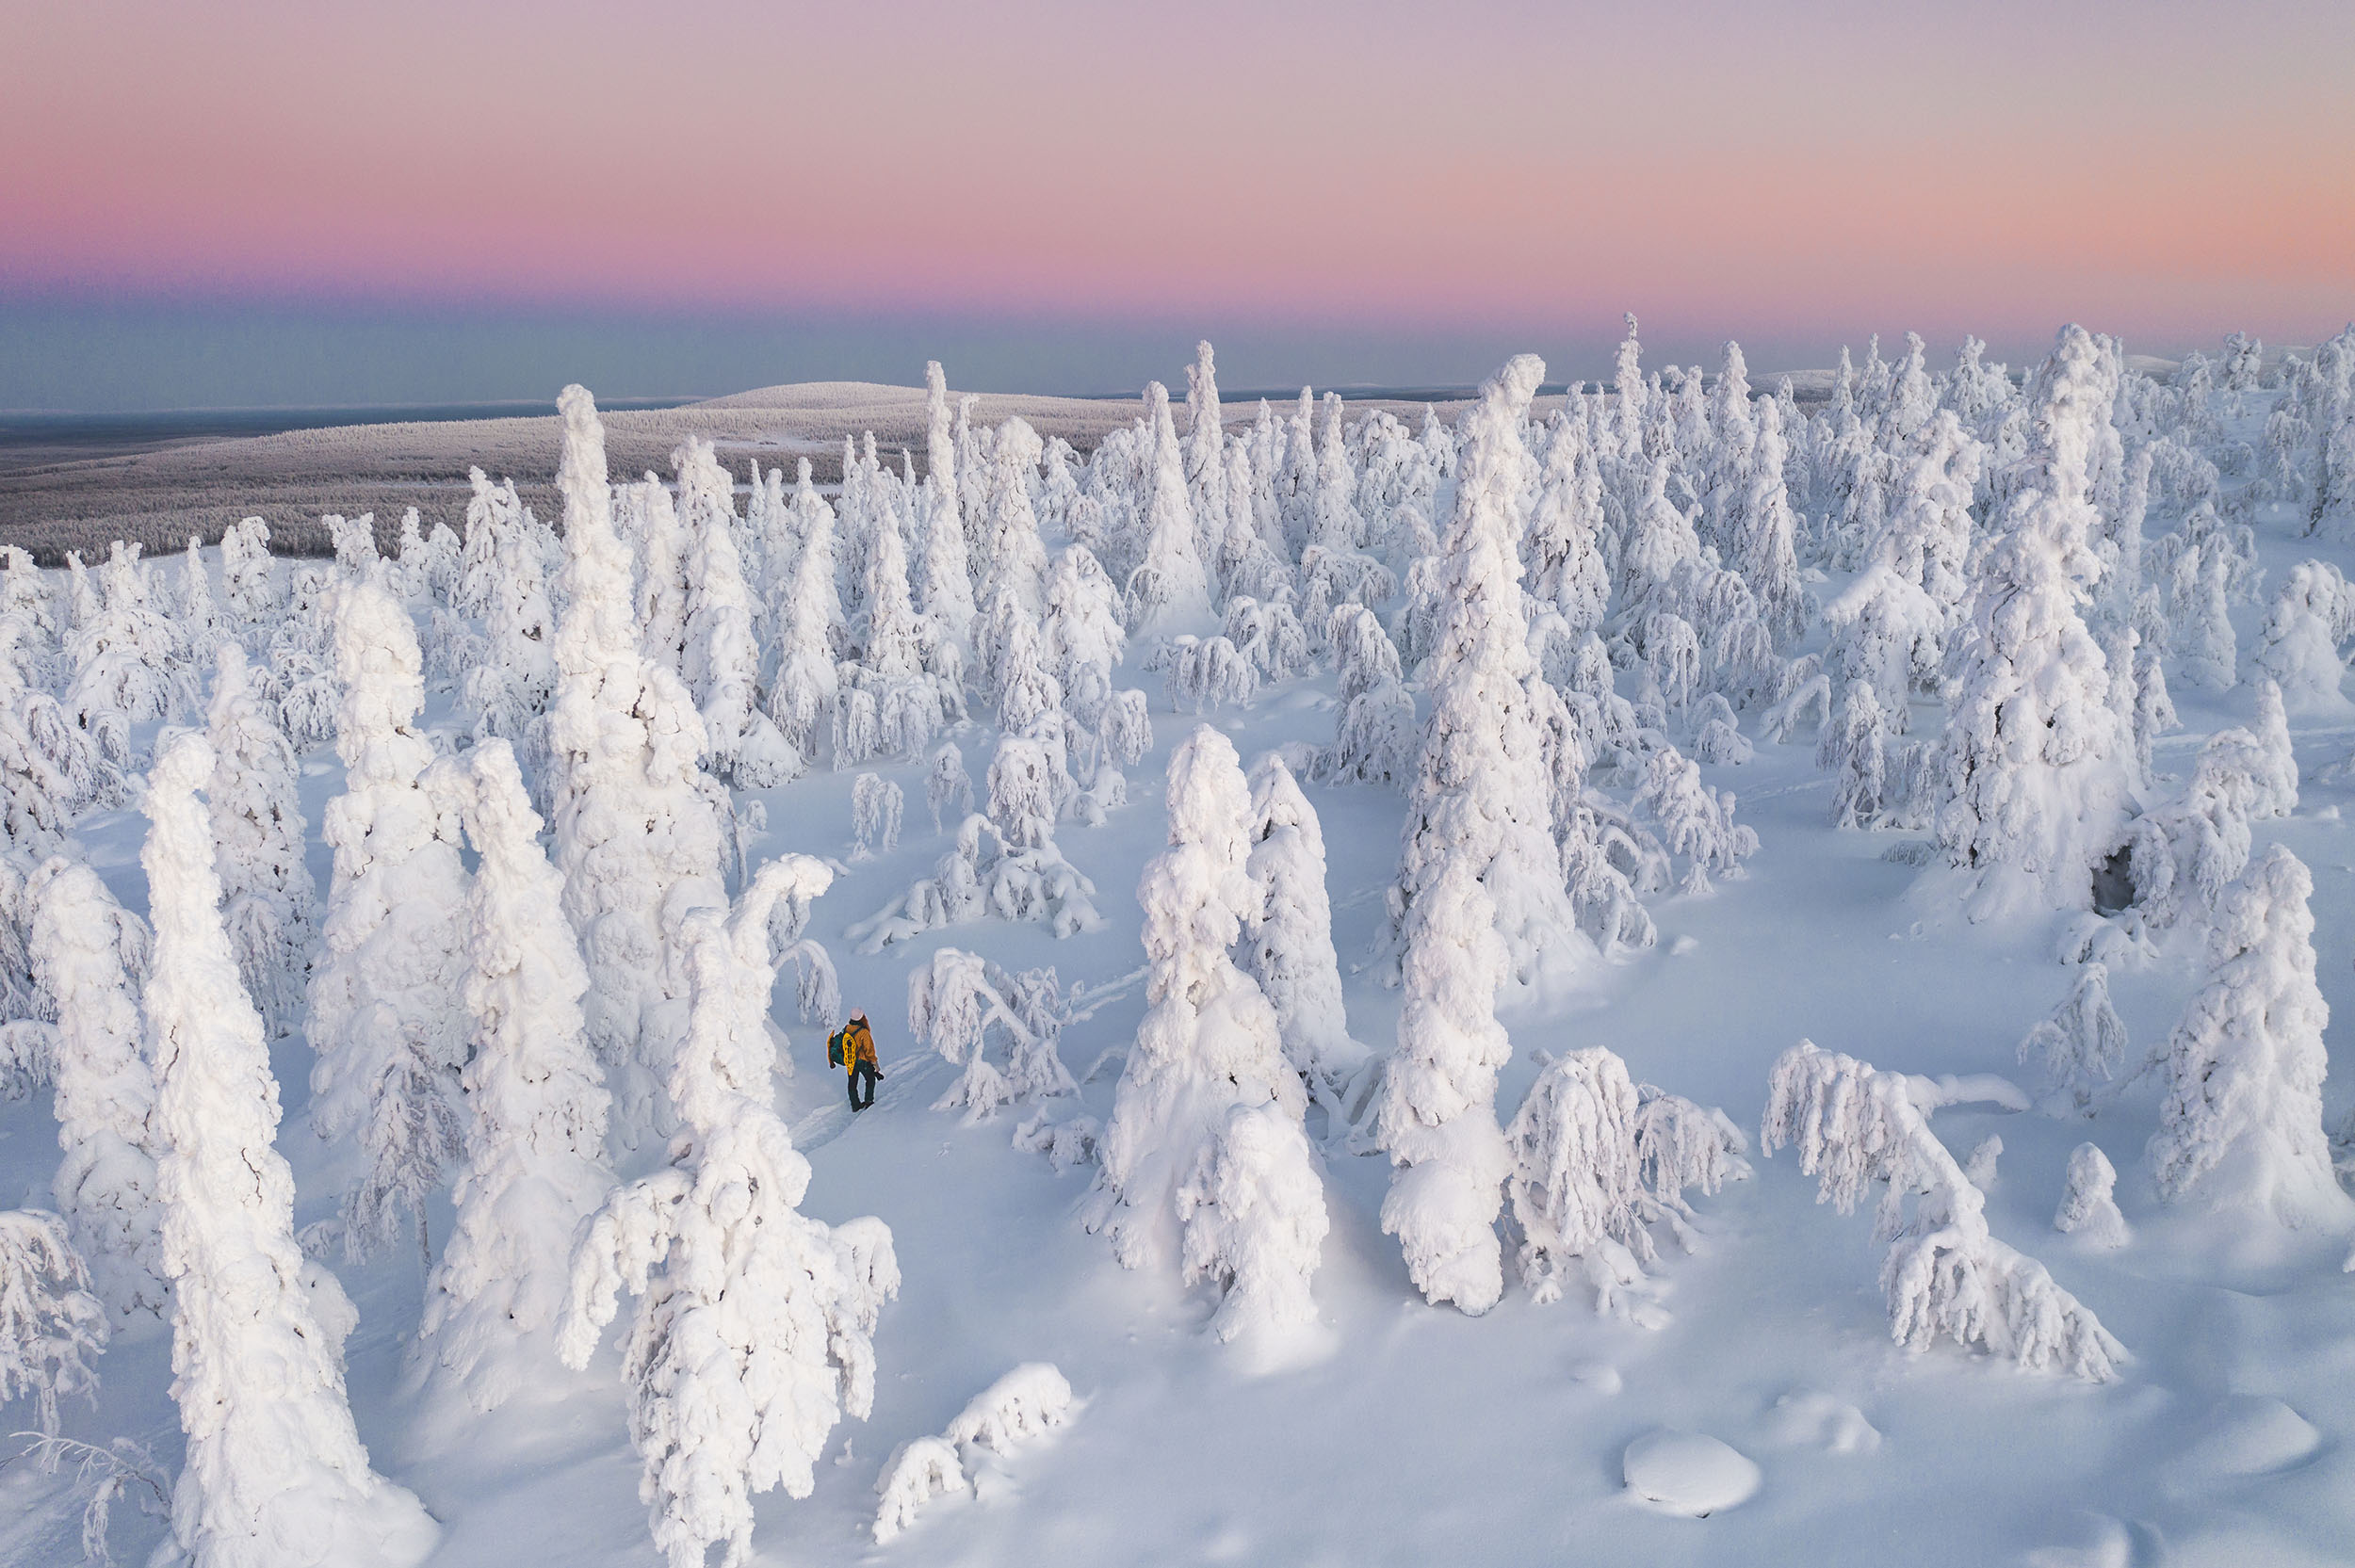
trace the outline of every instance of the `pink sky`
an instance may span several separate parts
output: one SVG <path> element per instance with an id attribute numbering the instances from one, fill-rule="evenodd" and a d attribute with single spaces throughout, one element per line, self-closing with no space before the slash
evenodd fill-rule
<path id="1" fill-rule="evenodd" d="M 1559 329 L 1639 314 L 1788 337 L 1901 328 L 2040 337 L 2071 316 L 2155 342 L 2201 342 L 2233 325 L 2307 342 L 2355 312 L 2355 4 L 1623 4 L 1021 5 L 730 3 L 405 4 L 0 0 L 0 289 L 687 307 L 955 311 L 1172 320 L 1205 312 L 1278 321 Z"/>

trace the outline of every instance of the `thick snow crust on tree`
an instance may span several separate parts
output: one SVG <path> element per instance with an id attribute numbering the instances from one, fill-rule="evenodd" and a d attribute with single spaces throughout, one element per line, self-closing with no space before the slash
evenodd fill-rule
<path id="1" fill-rule="evenodd" d="M 1522 1237 L 1518 1257 L 1519 1275 L 1540 1303 L 1558 1300 L 1574 1261 L 1595 1293 L 1598 1309 L 1657 1324 L 1659 1311 L 1645 1299 L 1644 1268 L 1658 1255 L 1649 1226 L 1664 1220 L 1681 1228 L 1686 1188 L 1713 1194 L 1728 1180 L 1747 1176 L 1746 1141 L 1725 1117 L 1630 1079 L 1623 1060 L 1598 1046 L 1558 1058 L 1540 1074 L 1505 1133 L 1514 1163 L 1507 1186 L 1514 1224 Z"/>
<path id="2" fill-rule="evenodd" d="M 1504 939 L 1512 978 L 1524 983 L 1578 971 L 1594 958 L 1567 899 L 1530 684 L 1534 681 L 1517 544 L 1530 460 L 1519 429 L 1543 374 L 1543 362 L 1526 354 L 1513 359 L 1486 383 L 1471 413 L 1453 513 L 1442 542 L 1442 606 L 1429 664 L 1431 703 L 1409 790 L 1398 882 L 1390 902 L 1392 939 L 1405 950 L 1415 906 L 1454 865 L 1469 864 L 1481 881 Z"/>
<path id="3" fill-rule="evenodd" d="M 379 1564 L 398 1568 L 422 1561 L 433 1548 L 439 1530 L 414 1495 L 373 1472 L 348 1407 L 337 1337 L 324 1334 L 292 1233 L 293 1174 L 272 1145 L 280 1112 L 260 1018 L 243 994 L 219 913 L 213 832 L 198 792 L 209 779 L 215 759 L 202 736 L 182 736 L 159 754 L 149 785 L 145 865 L 156 938 L 145 1001 L 148 1056 L 157 1081 L 151 1127 L 158 1147 L 156 1188 L 163 1207 L 162 1263 L 173 1290 L 173 1392 L 188 1444 L 172 1503 L 171 1557 L 206 1568 L 272 1568 L 284 1564 Z"/>
<path id="4" fill-rule="evenodd" d="M 908 980 L 908 1022 L 912 1040 L 963 1069 L 957 1083 L 934 1108 L 964 1107 L 975 1121 L 987 1116 L 1001 1105 L 1075 1094 L 1078 1090 L 1057 1049 L 1065 1017 L 1054 970 L 1037 969 L 1012 974 L 978 955 L 945 946 L 935 949 L 927 962 L 911 970 Z M 988 1047 L 999 1046 L 995 1061 Z"/>
<path id="5" fill-rule="evenodd" d="M 722 905 L 720 826 L 700 780 L 707 733 L 688 691 L 670 667 L 642 651 L 634 611 L 630 555 L 614 530 L 601 426 L 586 389 L 570 387 L 560 400 L 566 430 L 558 487 L 565 499 L 565 564 L 559 582 L 564 607 L 557 630 L 558 683 L 547 729 L 555 776 L 554 860 L 563 877 L 564 909 L 592 961 L 585 1009 L 591 1043 L 607 1067 L 620 1137 L 634 1146 L 667 1120 L 657 1097 L 669 1076 L 671 1039 L 648 1015 L 684 999 L 663 925 L 672 910 Z"/>
<path id="6" fill-rule="evenodd" d="M 300 1025 L 318 926 L 316 888 L 305 863 L 306 831 L 299 795 L 298 763 L 293 748 L 254 694 L 243 650 L 232 641 L 220 646 L 206 730 L 217 760 L 207 793 L 218 839 L 217 864 L 223 886 L 223 912 L 245 985 L 273 1037 L 293 1032 Z"/>
<path id="7" fill-rule="evenodd" d="M 117 1328 L 151 1325 L 162 1319 L 169 1301 L 158 1245 L 162 1213 L 157 1198 L 152 1116 L 155 1088 L 144 1049 L 139 996 L 122 960 L 127 926 L 135 925 L 87 865 L 53 857 L 29 881 L 25 894 L 33 908 L 30 951 L 34 973 L 57 1012 L 50 1072 L 62 1159 L 50 1188 L 76 1253 L 89 1266 L 91 1285 Z M 136 944 L 145 946 L 145 929 L 138 929 Z"/>
<path id="8" fill-rule="evenodd" d="M 528 1383 L 538 1359 L 547 1356 L 568 1283 L 572 1237 L 612 1183 L 602 1162 L 609 1100 L 588 1041 L 581 1003 L 590 983 L 577 940 L 562 913 L 561 879 L 538 843 L 542 821 L 531 809 L 511 748 L 493 740 L 476 748 L 464 763 L 443 763 L 479 863 L 468 899 L 466 1003 L 472 1024 L 471 1053 L 460 1075 L 467 1114 L 463 1165 L 453 1186 L 456 1226 L 428 1285 L 419 1334 L 422 1352 L 477 1411 L 493 1410 Z"/>
<path id="9" fill-rule="evenodd" d="M 1986 1225 L 1985 1198 L 1937 1138 L 1902 1077 L 1802 1041 L 1775 1062 L 1760 1140 L 1768 1156 L 1786 1144 L 1797 1147 L 1802 1173 L 1818 1176 L 1820 1199 L 1849 1214 L 1873 1182 L 1886 1184 L 1876 1220 L 1876 1237 L 1891 1243 L 1880 1275 L 1893 1340 L 1917 1351 L 1945 1338 L 2036 1370 L 2055 1368 L 2096 1382 L 2111 1380 L 2125 1352 L 2091 1312 L 2055 1284 L 2042 1266 L 1993 1237 Z"/>
<path id="10" fill-rule="evenodd" d="M 414 725 L 423 699 L 420 658 L 411 619 L 385 589 L 365 582 L 339 590 L 335 662 L 346 691 L 336 736 L 347 785 L 323 815 L 321 834 L 336 856 L 319 963 L 311 979 L 307 1035 L 317 1057 L 312 1075 L 315 1127 L 322 1137 L 357 1136 L 365 1168 L 346 1197 L 347 1247 L 356 1258 L 385 1243 L 406 1212 L 424 1224 L 425 1202 L 463 1147 L 463 1122 L 456 1075 L 467 1053 L 463 992 L 465 882 L 455 806 L 429 785 L 432 746 Z"/>
<path id="11" fill-rule="evenodd" d="M 2093 865 L 2119 848 L 2130 784 L 2131 733 L 2106 700 L 2111 676 L 2101 648 L 2087 629 L 2081 610 L 2102 570 L 2088 540 L 2101 520 L 2092 497 L 2093 466 L 2116 389 L 2103 357 L 2085 330 L 2071 326 L 2035 377 L 2035 432 L 1979 581 L 1957 654 L 1959 692 L 1948 715 L 1939 836 L 1953 864 L 1974 883 L 1968 908 L 1980 920 L 2028 908 L 2087 908 Z"/>
<path id="12" fill-rule="evenodd" d="M 1137 896 L 1145 916 L 1148 1008 L 1127 1063 L 1105 1135 L 1098 1186 L 1087 1210 L 1088 1228 L 1108 1232 L 1122 1264 L 1134 1269 L 1176 1255 L 1187 1284 L 1207 1278 L 1221 1296 L 1210 1330 L 1220 1339 L 1307 1325 L 1316 1313 L 1309 1287 L 1328 1224 L 1321 1177 L 1303 1129 L 1306 1091 L 1283 1054 L 1277 1011 L 1231 955 L 1256 897 L 1249 871 L 1250 798 L 1237 754 L 1224 735 L 1203 726 L 1173 752 L 1168 779 L 1169 848 L 1147 866 Z"/>
<path id="13" fill-rule="evenodd" d="M 2287 1225 L 2348 1219 L 2350 1204 L 2333 1177 L 2322 1123 L 2322 1087 L 2328 1062 L 2323 1042 L 2331 1012 L 2316 985 L 2311 874 L 2294 853 L 2277 844 L 2224 892 L 2209 936 L 2209 979 L 2188 1005 L 2166 1047 L 2168 1094 L 2148 1153 L 2161 1196 L 2271 1217 Z"/>

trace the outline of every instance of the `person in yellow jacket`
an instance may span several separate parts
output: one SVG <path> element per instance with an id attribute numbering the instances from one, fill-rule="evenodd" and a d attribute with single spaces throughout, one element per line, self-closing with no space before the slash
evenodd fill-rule
<path id="1" fill-rule="evenodd" d="M 872 1106 L 876 1081 L 881 1077 L 871 1028 L 863 1011 L 854 1012 L 847 1024 L 829 1040 L 830 1060 L 846 1071 L 850 1107 L 854 1113 Z"/>

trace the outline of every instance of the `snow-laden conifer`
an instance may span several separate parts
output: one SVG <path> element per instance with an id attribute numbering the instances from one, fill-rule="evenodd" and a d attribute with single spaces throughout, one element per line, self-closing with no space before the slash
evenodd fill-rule
<path id="1" fill-rule="evenodd" d="M 76 1251 L 89 1266 L 92 1288 L 107 1308 L 108 1323 L 117 1329 L 162 1319 L 168 1298 L 160 1254 L 154 1138 L 149 1123 L 155 1089 L 144 1050 L 138 992 L 123 962 L 124 947 L 145 946 L 146 932 L 118 904 L 87 864 L 53 857 L 30 880 L 25 893 L 33 907 L 29 947 L 33 972 L 56 1009 L 56 1033 L 50 1072 L 62 1157 L 50 1189 Z"/>
<path id="2" fill-rule="evenodd" d="M 2023 1036 L 2017 1050 L 2020 1061 L 2037 1067 L 2055 1106 L 2084 1112 L 2102 1087 L 2111 1081 L 2124 1064 L 2128 1047 L 2127 1032 L 2109 1000 L 2107 966 L 2098 961 L 2083 965 L 2063 1002 Z"/>
<path id="3" fill-rule="evenodd" d="M 448 1379 L 477 1413 L 495 1409 L 517 1393 L 550 1349 L 569 1280 L 571 1239 L 612 1183 L 602 1163 L 609 1100 L 587 1040 L 581 1004 L 589 983 L 577 939 L 562 914 L 561 877 L 539 846 L 541 820 L 531 809 L 511 748 L 492 740 L 445 768 L 479 861 L 466 912 L 471 1054 L 462 1073 L 467 1116 L 463 1167 L 454 1185 L 456 1224 L 429 1283 L 419 1330 L 420 1351 L 436 1376 Z"/>
<path id="4" fill-rule="evenodd" d="M 1131 1269 L 1175 1254 L 1187 1283 L 1210 1279 L 1222 1299 L 1210 1327 L 1219 1339 L 1307 1325 L 1315 1319 L 1309 1286 L 1327 1225 L 1322 1182 L 1302 1127 L 1307 1096 L 1285 1059 L 1276 1011 L 1230 955 L 1255 895 L 1248 869 L 1250 802 L 1244 777 L 1230 741 L 1205 725 L 1173 751 L 1168 776 L 1169 848 L 1147 865 L 1137 895 L 1145 917 L 1147 1010 L 1124 1071 L 1104 1140 L 1102 1172 L 1088 1212 L 1089 1229 L 1110 1232 L 1119 1260 Z"/>
<path id="5" fill-rule="evenodd" d="M 810 1495 L 818 1457 L 839 1419 L 869 1414 L 876 1382 L 873 1335 L 883 1303 L 897 1293 L 900 1276 L 887 1227 L 871 1218 L 828 1226 L 799 1212 L 812 1172 L 773 1107 L 774 1052 L 767 1012 L 775 973 L 766 928 L 775 900 L 821 894 L 830 873 L 805 856 L 765 865 L 733 917 L 709 907 L 686 913 L 680 946 L 691 985 L 690 1018 L 672 1066 L 669 1093 L 683 1128 L 665 1169 L 612 1192 L 580 1236 L 558 1347 L 566 1366 L 586 1367 L 625 1289 L 639 1299 L 624 1346 L 622 1370 L 654 1543 L 674 1568 L 701 1568 L 710 1544 L 724 1543 L 723 1568 L 739 1568 L 751 1551 L 754 1495 L 780 1486 L 795 1499 Z"/>
<path id="6" fill-rule="evenodd" d="M 297 758 L 283 733 L 263 709 L 253 691 L 243 651 L 232 642 L 221 646 L 206 730 L 217 761 L 207 793 L 219 840 L 218 869 L 222 884 L 223 916 L 246 988 L 272 1038 L 293 1032 L 300 1021 L 317 929 L 317 892 L 306 860 L 305 826 L 300 803 Z"/>
<path id="7" fill-rule="evenodd" d="M 817 754 L 820 721 L 834 707 L 838 691 L 835 629 L 842 618 L 834 560 L 834 513 L 808 485 L 808 463 L 804 460 L 802 490 L 811 504 L 795 503 L 803 529 L 788 597 L 778 615 L 780 637 L 777 670 L 769 695 L 769 714 L 786 741 L 805 760 Z"/>
<path id="8" fill-rule="evenodd" d="M 2168 1092 L 2148 1152 L 2161 1196 L 2173 1201 L 2195 1197 L 2215 1207 L 2271 1216 L 2288 1226 L 2343 1215 L 2348 1204 L 2333 1178 L 2322 1121 L 2322 1084 L 2328 1067 L 2323 1036 L 2331 1012 L 2316 983 L 2311 873 L 2290 850 L 2276 844 L 2224 893 L 2210 934 L 2208 980 L 2187 1006 L 2166 1048 Z"/>
<path id="9" fill-rule="evenodd" d="M 148 1057 L 157 1084 L 150 1125 L 157 1145 L 163 1264 L 174 1294 L 173 1394 L 187 1436 L 187 1455 L 173 1495 L 171 1542 L 157 1557 L 207 1568 L 259 1568 L 263 1564 L 408 1568 L 432 1551 L 439 1530 L 414 1495 L 373 1472 L 346 1399 L 339 1340 L 320 1313 L 331 1308 L 348 1331 L 350 1310 L 330 1275 L 304 1261 L 292 1237 L 293 1175 L 273 1146 L 280 1109 L 260 1019 L 243 994 L 219 910 L 215 836 L 197 793 L 212 772 L 212 751 L 201 736 L 184 735 L 163 749 L 149 781 L 149 832 L 142 855 L 155 931 L 154 962 L 145 998 Z"/>
<path id="10" fill-rule="evenodd" d="M 1502 1253 L 1495 1226 L 1513 1160 L 1495 1112 L 1497 1075 L 1511 1056 L 1510 1041 L 1494 1017 L 1494 998 L 1512 970 L 1495 906 L 1469 858 L 1443 859 L 1431 884 L 1407 911 L 1400 966 L 1404 997 L 1395 1049 L 1389 1059 L 1378 1109 L 1377 1139 L 1395 1167 L 1382 1212 L 1383 1230 L 1399 1237 L 1410 1276 L 1431 1303 L 1452 1301 L 1468 1315 L 1481 1315 L 1502 1299 Z"/>
<path id="11" fill-rule="evenodd" d="M 1369 1052 L 1348 1033 L 1338 959 L 1333 945 L 1324 835 L 1316 814 L 1279 753 L 1268 752 L 1255 763 L 1250 774 L 1250 844 L 1247 865 L 1255 895 L 1243 913 L 1242 962 L 1276 1011 L 1286 1059 L 1322 1095 L 1334 1095 L 1365 1065 Z"/>
<path id="12" fill-rule="evenodd" d="M 1143 560 L 1127 584 L 1129 625 L 1140 635 L 1165 635 L 1194 629 L 1211 619 L 1210 589 L 1188 498 L 1182 454 L 1175 432 L 1166 389 L 1157 380 L 1146 387 L 1145 411 L 1149 450 L 1140 510 L 1145 542 Z"/>
<path id="13" fill-rule="evenodd" d="M 569 386 L 560 400 L 566 434 L 559 482 L 565 503 L 563 600 L 557 639 L 559 682 L 548 730 L 555 770 L 554 860 L 563 878 L 564 909 L 592 961 L 585 1010 L 591 1042 L 608 1069 L 619 1131 L 632 1143 L 651 1131 L 657 1119 L 656 1092 L 669 1075 L 669 1043 L 645 1025 L 647 1012 L 681 996 L 668 988 L 664 919 L 672 911 L 722 903 L 720 823 L 699 783 L 706 736 L 690 698 L 674 672 L 641 650 L 632 606 L 629 556 L 612 525 L 601 426 L 587 390 Z"/>
<path id="14" fill-rule="evenodd" d="M 802 772 L 802 757 L 760 709 L 758 681 L 761 655 L 754 635 L 753 605 L 738 542 L 732 482 L 706 441 L 692 437 L 672 457 L 678 473 L 686 545 L 687 609 L 681 675 L 699 708 L 709 738 L 712 771 L 739 787 L 765 790 Z"/>
<path id="15" fill-rule="evenodd" d="M 936 832 L 943 831 L 945 812 L 957 820 L 971 811 L 973 800 L 971 779 L 965 769 L 961 750 L 952 742 L 943 742 L 934 754 L 928 773 L 926 798 Z"/>
<path id="16" fill-rule="evenodd" d="M 1535 707 L 1527 685 L 1533 676 L 1518 554 L 1521 489 L 1530 463 L 1519 429 L 1543 374 L 1542 361 L 1521 354 L 1490 378 L 1467 420 L 1469 434 L 1444 546 L 1442 607 L 1428 673 L 1431 703 L 1409 794 L 1398 879 L 1390 897 L 1389 945 L 1403 951 L 1415 903 L 1449 865 L 1469 865 L 1486 889 L 1516 978 L 1526 983 L 1577 967 L 1592 954 L 1567 902 Z"/>
<path id="17" fill-rule="evenodd" d="M 423 699 L 419 654 L 408 611 L 382 586 L 362 580 L 340 588 L 336 614 L 336 665 L 345 689 L 336 747 L 345 766 L 345 791 L 326 807 L 320 834 L 335 854 L 320 958 L 311 978 L 306 1033 L 317 1058 L 312 1073 L 313 1126 L 324 1139 L 356 1134 L 365 1166 L 345 1197 L 346 1248 L 357 1258 L 388 1241 L 404 1210 L 414 1216 L 426 1249 L 425 1201 L 463 1145 L 457 1073 L 465 1057 L 463 899 L 458 814 L 425 779 L 433 749 L 414 724 Z"/>
<path id="18" fill-rule="evenodd" d="M 860 774 L 853 784 L 853 862 L 869 859 L 878 852 L 888 853 L 898 845 L 904 804 L 903 793 L 898 784 L 873 772 Z"/>
<path id="19" fill-rule="evenodd" d="M 1971 912 L 1975 919 L 2032 907 L 2087 908 L 2093 865 L 2119 847 L 2133 755 L 2132 734 L 2106 702 L 2109 671 L 2079 612 L 2100 566 L 2087 542 L 2098 517 L 2088 492 L 2096 431 L 2106 427 L 2110 390 L 2099 352 L 2084 330 L 2071 326 L 2036 376 L 2037 442 L 1980 575 L 1957 664 L 1959 686 L 1946 723 L 1944 796 L 1937 829 L 1953 865 L 1972 879 Z"/>
<path id="20" fill-rule="evenodd" d="M 154 604 L 138 543 L 116 542 L 100 574 L 104 594 L 94 615 L 77 621 L 65 638 L 65 655 L 73 672 L 65 702 L 85 731 L 94 731 L 108 719 L 132 725 L 152 722 L 184 707 L 187 692 L 172 622 Z"/>
<path id="21" fill-rule="evenodd" d="M 961 1070 L 958 1082 L 934 1105 L 936 1109 L 964 1108 L 971 1121 L 986 1117 L 1002 1105 L 1074 1094 L 1078 1089 L 1058 1054 L 1065 1011 L 1053 968 L 1011 973 L 979 955 L 943 946 L 909 974 L 908 1016 L 911 1038 Z"/>
<path id="22" fill-rule="evenodd" d="M 2290 569 L 2269 607 L 2251 663 L 2252 670 L 2276 682 L 2287 705 L 2304 712 L 2345 712 L 2340 687 L 2347 669 L 2337 648 L 2355 630 L 2355 594 L 2335 565 L 2308 559 Z"/>

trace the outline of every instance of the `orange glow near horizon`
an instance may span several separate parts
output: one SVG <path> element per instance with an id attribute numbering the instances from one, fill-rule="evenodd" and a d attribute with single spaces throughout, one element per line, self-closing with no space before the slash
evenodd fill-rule
<path id="1" fill-rule="evenodd" d="M 1552 328 L 1637 313 L 1804 336 L 1869 322 L 2040 334 L 2071 315 L 2143 337 L 2190 341 L 2235 325 L 2310 340 L 2355 313 L 2355 116 L 2339 73 L 2355 54 L 2355 8 L 2097 4 L 1757 8 L 1668 3 L 1641 15 L 1507 2 L 1434 15 L 1389 0 L 1270 9 L 1218 1 L 1152 13 L 1050 0 L 999 17 L 921 0 L 832 8 L 713 0 L 648 17 L 614 4 L 414 5 L 387 14 L 254 0 L 195 8 L 101 1 L 71 8 L 8 1 L 16 48 L 0 69 L 0 289 L 738 308 L 939 311 L 1172 319 L 1201 312 L 1308 322 Z"/>

